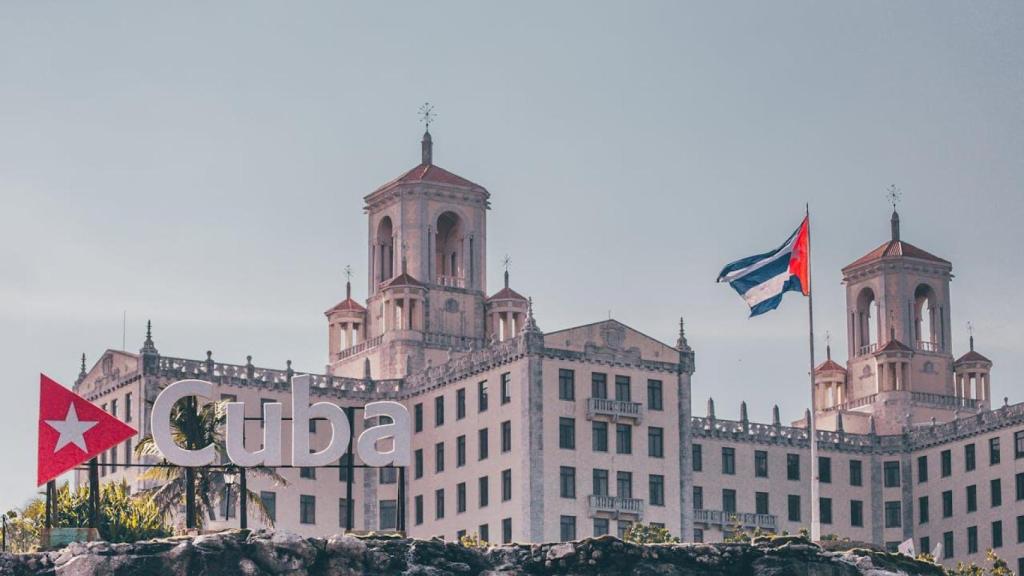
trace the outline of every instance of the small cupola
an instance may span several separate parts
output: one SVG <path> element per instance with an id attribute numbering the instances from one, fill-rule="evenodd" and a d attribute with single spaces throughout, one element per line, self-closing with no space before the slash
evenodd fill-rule
<path id="1" fill-rule="evenodd" d="M 523 328 L 529 311 L 529 302 L 527 298 L 510 288 L 509 260 L 506 256 L 504 278 L 504 288 L 487 299 L 486 304 L 487 316 L 486 333 L 488 337 L 496 341 L 503 341 L 517 336 Z"/>

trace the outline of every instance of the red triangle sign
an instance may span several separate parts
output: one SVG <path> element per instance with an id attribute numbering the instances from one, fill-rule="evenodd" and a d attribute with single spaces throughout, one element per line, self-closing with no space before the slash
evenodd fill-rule
<path id="1" fill-rule="evenodd" d="M 110 448 L 137 434 L 136 430 L 44 375 L 40 373 L 40 396 L 38 430 L 38 450 L 37 483 L 41 485 Z"/>

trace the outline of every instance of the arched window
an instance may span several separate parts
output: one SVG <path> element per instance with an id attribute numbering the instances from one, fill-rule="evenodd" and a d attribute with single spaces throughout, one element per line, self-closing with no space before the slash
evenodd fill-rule
<path id="1" fill-rule="evenodd" d="M 380 222 L 378 226 L 376 242 L 377 241 L 378 282 L 383 282 L 390 279 L 394 276 L 394 237 L 392 221 L 389 216 L 385 216 Z"/>
<path id="2" fill-rule="evenodd" d="M 451 211 L 447 211 L 440 215 L 437 220 L 435 240 L 435 260 L 437 264 L 438 284 L 456 286 L 462 287 L 464 283 L 462 245 L 461 247 L 463 233 L 461 220 L 458 215 Z"/>
<path id="3" fill-rule="evenodd" d="M 861 355 L 873 352 L 878 343 L 877 311 L 877 303 L 872 288 L 864 287 L 858 296 L 855 317 L 857 324 L 855 337 L 857 344 L 857 354 Z"/>
<path id="4" fill-rule="evenodd" d="M 937 310 L 934 291 L 928 284 L 921 284 L 916 289 L 914 295 L 914 324 L 916 344 L 919 349 L 932 350 L 936 347 L 937 340 L 935 331 Z"/>

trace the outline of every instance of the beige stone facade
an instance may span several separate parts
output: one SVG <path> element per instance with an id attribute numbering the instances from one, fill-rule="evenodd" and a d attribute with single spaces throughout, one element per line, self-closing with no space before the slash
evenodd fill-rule
<path id="1" fill-rule="evenodd" d="M 349 468 L 347 462 L 319 469 L 279 468 L 289 485 L 277 486 L 250 471 L 247 484 L 273 509 L 277 527 L 320 536 L 345 530 L 350 509 L 355 530 L 404 529 L 412 536 L 453 538 L 472 532 L 490 541 L 552 541 L 621 533 L 634 521 L 659 523 L 684 539 L 717 540 L 738 528 L 796 532 L 810 523 L 810 463 L 806 419 L 790 424 L 750 422 L 716 419 L 712 402 L 705 417 L 691 414 L 691 381 L 695 360 L 680 323 L 678 342 L 666 345 L 613 319 L 548 333 L 540 330 L 530 301 L 511 288 L 507 271 L 503 287 L 489 296 L 486 287 L 486 217 L 490 192 L 433 164 L 430 134 L 426 134 L 420 164 L 367 196 L 369 280 L 366 300 L 357 302 L 349 285 L 344 300 L 326 311 L 328 359 L 323 374 L 313 374 L 313 400 L 328 400 L 353 409 L 356 435 L 364 427 L 359 408 L 373 399 L 399 400 L 413 417 L 413 464 L 404 470 Z M 1024 403 L 993 408 L 989 378 L 992 363 L 974 349 L 954 361 L 950 291 L 952 264 L 900 240 L 898 216 L 894 213 L 892 239 L 842 270 L 848 301 L 848 362 L 843 366 L 828 356 L 815 372 L 815 405 L 821 461 L 822 532 L 890 546 L 911 538 L 923 549 L 943 542 L 949 555 L 944 561 L 977 560 L 991 547 L 1013 563 L 1024 557 Z M 261 441 L 260 402 L 280 401 L 289 415 L 291 366 L 280 370 L 237 364 L 163 356 L 149 334 L 139 354 L 110 350 L 87 372 L 84 365 L 75 390 L 146 432 L 150 405 L 161 388 L 178 379 L 199 378 L 213 382 L 221 398 L 246 401 L 246 447 L 257 450 Z M 127 444 L 103 456 L 102 480 L 127 480 L 136 491 L 154 487 L 140 480 Z M 237 525 L 237 500 L 222 493 L 210 495 L 221 506 L 210 528 Z M 326 444 L 331 431 L 317 428 L 313 448 Z M 291 445 L 287 425 L 282 445 Z M 251 512 L 251 526 L 263 523 Z"/>

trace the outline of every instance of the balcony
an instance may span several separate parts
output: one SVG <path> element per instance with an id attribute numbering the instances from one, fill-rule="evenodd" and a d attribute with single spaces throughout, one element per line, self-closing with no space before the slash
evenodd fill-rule
<path id="1" fill-rule="evenodd" d="M 918 340 L 916 343 L 916 348 L 921 351 L 935 353 L 942 352 L 942 348 L 939 343 L 928 341 L 924 341 Z"/>
<path id="2" fill-rule="evenodd" d="M 629 418 L 634 420 L 638 423 L 643 419 L 643 406 L 641 403 L 607 399 L 605 398 L 589 398 L 587 401 L 587 419 L 592 420 L 597 416 L 610 416 L 614 422 L 624 418 Z"/>
<path id="3" fill-rule="evenodd" d="M 694 509 L 694 522 L 726 528 L 739 526 L 745 529 L 751 529 L 758 528 L 772 531 L 776 530 L 777 520 L 776 516 L 771 514 L 741 513 L 718 510 Z"/>
<path id="4" fill-rule="evenodd" d="M 871 354 L 877 351 L 878 347 L 878 343 L 872 343 L 867 345 L 861 346 L 858 349 L 857 355 L 860 356 Z"/>
<path id="5" fill-rule="evenodd" d="M 436 280 L 436 284 L 446 287 L 465 288 L 466 284 L 465 278 L 457 276 L 441 275 L 437 275 Z"/>
<path id="6" fill-rule="evenodd" d="M 644 503 L 643 499 L 617 497 L 613 496 L 599 495 L 589 495 L 589 508 L 590 516 L 593 517 L 600 513 L 604 513 L 611 514 L 615 519 L 625 515 L 634 517 L 637 521 L 642 520 L 644 507 Z"/>

